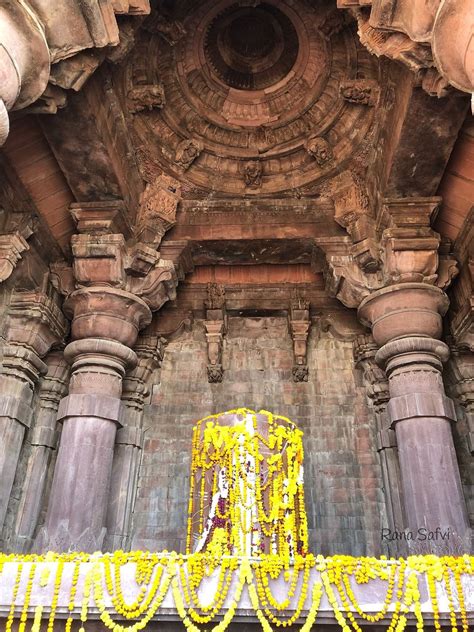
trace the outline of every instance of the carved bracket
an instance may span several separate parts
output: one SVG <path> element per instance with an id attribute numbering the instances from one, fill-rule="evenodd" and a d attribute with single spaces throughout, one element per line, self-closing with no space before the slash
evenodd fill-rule
<path id="1" fill-rule="evenodd" d="M 206 319 L 204 323 L 206 334 L 208 353 L 208 364 L 207 369 L 208 381 L 211 383 L 218 383 L 222 382 L 223 377 L 222 354 L 224 337 L 227 331 L 227 318 L 225 300 L 225 288 L 221 285 L 214 283 L 209 283 L 207 287 L 208 298 L 205 302 L 206 314 Z"/>
<path id="2" fill-rule="evenodd" d="M 311 325 L 310 312 L 310 302 L 298 297 L 291 302 L 289 312 L 289 329 L 293 344 L 294 365 L 292 370 L 293 380 L 296 382 L 307 382 L 309 371 L 307 363 L 307 341 Z"/>
<path id="3" fill-rule="evenodd" d="M 431 225 L 439 205 L 440 198 L 385 199 L 376 227 L 372 217 L 361 212 L 362 204 L 357 205 L 358 196 L 352 186 L 343 186 L 341 195 L 335 195 L 336 221 L 346 227 L 352 238 L 352 247 L 343 242 L 328 244 L 325 249 L 327 265 L 324 271 L 327 291 L 348 307 L 358 307 L 361 301 L 373 291 L 398 283 L 423 283 L 446 289 L 458 273 L 457 259 L 450 253 L 450 243 L 441 241 L 440 235 L 432 229 Z"/>
<path id="4" fill-rule="evenodd" d="M 178 205 L 181 199 L 181 186 L 179 182 L 172 177 L 161 175 L 149 182 L 146 187 L 141 199 L 136 230 L 136 236 L 138 240 L 155 248 L 158 248 L 164 235 L 176 222 L 176 216 Z"/>
<path id="5" fill-rule="evenodd" d="M 9 278 L 15 268 L 16 264 L 20 261 L 23 252 L 27 251 L 29 247 L 23 236 L 18 231 L 8 234 L 0 235 L 0 282 L 2 282 Z"/>

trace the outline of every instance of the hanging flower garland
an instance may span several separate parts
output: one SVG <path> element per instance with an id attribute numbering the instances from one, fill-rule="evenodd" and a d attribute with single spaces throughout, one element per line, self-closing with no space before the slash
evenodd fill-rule
<path id="1" fill-rule="evenodd" d="M 463 576 L 474 576 L 474 556 L 455 557 L 417 556 L 396 560 L 342 556 L 326 557 L 309 555 L 296 557 L 290 562 L 288 558 L 272 555 L 263 555 L 258 558 L 238 557 L 217 558 L 209 553 L 186 555 L 173 553 L 117 552 L 110 554 L 48 554 L 44 556 L 0 555 L 0 581 L 13 563 L 15 572 L 5 630 L 11 632 L 15 619 L 19 619 L 18 632 L 25 632 L 28 615 L 34 617 L 31 631 L 38 632 L 44 623 L 50 632 L 55 629 L 56 613 L 60 605 L 67 610 L 66 630 L 70 631 L 73 620 L 80 620 L 82 632 L 90 616 L 90 608 L 94 607 L 105 627 L 115 632 L 137 632 L 146 628 L 166 598 L 172 597 L 178 615 L 189 632 L 199 632 L 211 625 L 210 632 L 224 632 L 236 613 L 245 586 L 255 614 L 265 632 L 272 632 L 274 627 L 286 627 L 303 620 L 302 631 L 308 632 L 316 621 L 322 596 L 326 596 L 338 624 L 344 632 L 361 632 L 360 621 L 385 624 L 387 632 L 404 632 L 410 613 L 415 619 L 418 632 L 424 629 L 419 582 L 426 577 L 434 629 L 442 629 L 439 606 L 440 586 L 447 597 L 451 632 L 470 632 L 463 585 Z M 385 598 L 378 612 L 365 612 L 357 597 L 357 588 L 374 580 L 383 581 L 386 586 Z M 122 589 L 123 570 L 126 565 L 135 565 L 136 599 L 127 602 Z M 37 596 L 46 590 L 50 600 L 48 608 L 32 607 L 33 596 Z M 285 585 L 286 595 L 280 600 L 273 595 L 274 582 Z M 68 604 L 59 604 L 60 590 L 64 592 L 66 575 L 69 588 Z M 72 565 L 72 572 L 65 573 L 66 565 Z"/>

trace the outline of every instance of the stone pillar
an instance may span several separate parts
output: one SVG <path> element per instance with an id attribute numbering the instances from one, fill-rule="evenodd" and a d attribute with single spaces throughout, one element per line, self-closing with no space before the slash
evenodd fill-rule
<path id="1" fill-rule="evenodd" d="M 71 365 L 69 392 L 59 405 L 58 418 L 63 426 L 45 524 L 37 539 L 36 548 L 40 549 L 96 551 L 102 548 L 106 531 L 106 517 L 116 434 L 123 423 L 121 396 L 123 377 L 137 365 L 137 356 L 133 349 L 140 330 L 150 324 L 153 310 L 159 309 L 167 300 L 175 296 L 176 276 L 172 262 L 162 260 L 156 250 L 138 242 L 128 247 L 120 228 L 126 226 L 121 206 L 88 203 L 74 206 L 72 213 L 80 233 L 72 237 L 73 268 L 55 266 L 53 273 L 54 281 L 66 296 L 64 311 L 71 320 L 71 343 L 65 348 L 65 358 Z"/>
<path id="2" fill-rule="evenodd" d="M 67 330 L 66 322 L 59 307 L 59 298 L 50 287 L 43 291 L 29 292 L 18 292 L 13 295 L 4 334 L 6 343 L 3 349 L 2 369 L 0 376 L 0 526 L 3 526 L 25 432 L 31 425 L 33 410 L 32 406 L 36 384 L 40 376 L 46 373 L 47 368 L 41 358 L 46 355 L 52 346 L 62 340 Z"/>
<path id="3" fill-rule="evenodd" d="M 73 293 L 65 303 L 66 312 L 72 317 L 72 334 L 75 339 L 65 348 L 65 358 L 71 365 L 71 375 L 68 394 L 59 405 L 58 420 L 63 423 L 61 438 L 44 529 L 38 541 L 38 547 L 59 550 L 75 549 L 88 551 L 101 550 L 105 534 L 105 520 L 116 432 L 121 425 L 121 405 L 122 383 L 126 370 L 135 366 L 137 359 L 131 348 L 135 342 L 139 329 L 151 321 L 151 313 L 147 305 L 139 298 L 127 292 L 104 287 L 83 289 Z"/>
<path id="4" fill-rule="evenodd" d="M 104 550 L 127 549 L 130 543 L 130 535 L 131 517 L 136 497 L 140 460 L 143 447 L 143 434 L 142 421 L 144 405 L 149 392 L 148 387 L 148 381 L 154 370 L 160 366 L 163 356 L 165 339 L 153 334 L 140 335 L 139 342 L 134 346 L 138 357 L 138 363 L 135 369 L 128 372 L 123 381 L 122 398 L 123 408 L 123 426 L 117 432 L 108 504 L 107 519 L 107 534 Z"/>
<path id="5" fill-rule="evenodd" d="M 456 421 L 453 403 L 445 394 L 442 378 L 442 363 L 447 360 L 449 353 L 447 345 L 439 340 L 442 332 L 442 318 L 448 307 L 448 298 L 440 288 L 422 283 L 400 283 L 374 292 L 361 303 L 359 312 L 362 322 L 372 327 L 374 340 L 380 348 L 376 356 L 377 362 L 385 369 L 389 382 L 390 400 L 388 406 L 389 417 L 396 434 L 399 455 L 405 512 L 408 530 L 416 536 L 419 529 L 450 531 L 449 539 L 425 542 L 433 550 L 443 550 L 463 546 L 468 534 L 469 525 L 452 435 L 451 422 Z"/>
<path id="6" fill-rule="evenodd" d="M 57 442 L 57 414 L 59 403 L 66 391 L 69 372 L 69 367 L 65 361 L 63 352 L 57 351 L 48 355 L 46 360 L 47 368 L 47 373 L 40 384 L 36 423 L 29 438 L 31 446 L 31 453 L 28 460 L 27 470 L 22 487 L 22 492 L 14 532 L 15 545 L 14 550 L 18 552 L 27 552 L 31 545 L 44 499 L 49 467 Z"/>
<path id="7" fill-rule="evenodd" d="M 354 340 L 354 357 L 356 365 L 362 369 L 366 385 L 368 399 L 372 402 L 377 430 L 377 450 L 379 455 L 383 481 L 385 502 L 387 513 L 388 527 L 392 532 L 404 530 L 405 522 L 402 495 L 400 469 L 395 431 L 391 427 L 391 423 L 386 409 L 390 398 L 388 381 L 384 372 L 377 364 L 375 359 L 378 348 L 371 335 L 361 334 Z M 396 542 L 395 547 L 387 540 L 389 552 L 395 555 L 399 550 Z"/>

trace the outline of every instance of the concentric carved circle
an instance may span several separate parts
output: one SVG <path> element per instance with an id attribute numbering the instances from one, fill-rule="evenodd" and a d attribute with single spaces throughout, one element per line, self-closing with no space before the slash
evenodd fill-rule
<path id="1" fill-rule="evenodd" d="M 142 107 L 134 101 L 132 121 L 141 169 L 148 180 L 161 171 L 181 179 L 184 195 L 234 195 L 316 194 L 323 183 L 348 167 L 353 160 L 365 155 L 374 121 L 374 112 L 380 104 L 378 96 L 378 61 L 359 45 L 353 26 L 344 24 L 344 13 L 337 10 L 332 2 L 300 0 L 237 1 L 233 0 L 210 0 L 202 3 L 188 3 L 183 10 L 183 21 L 142 31 L 141 41 L 134 49 L 124 89 L 125 94 L 139 95 L 150 85 L 151 100 Z M 152 99 L 157 82 L 162 85 L 166 102 Z"/>
<path id="2" fill-rule="evenodd" d="M 219 79 L 232 88 L 243 90 L 259 90 L 273 85 L 285 77 L 295 64 L 298 52 L 298 35 L 292 23 L 286 15 L 273 5 L 263 3 L 255 7 L 243 7 L 233 4 L 221 13 L 209 24 L 205 37 L 204 48 L 207 61 Z"/>

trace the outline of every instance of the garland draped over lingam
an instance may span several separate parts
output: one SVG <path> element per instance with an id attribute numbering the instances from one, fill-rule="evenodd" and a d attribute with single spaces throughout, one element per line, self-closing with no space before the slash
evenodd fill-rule
<path id="1" fill-rule="evenodd" d="M 258 556 L 265 553 L 278 554 L 284 558 L 306 553 L 308 549 L 308 534 L 303 485 L 303 455 L 302 432 L 288 419 L 262 410 L 257 413 L 249 409 L 241 408 L 205 418 L 197 423 L 193 431 L 187 546 L 187 553 L 209 550 L 217 554 Z"/>

